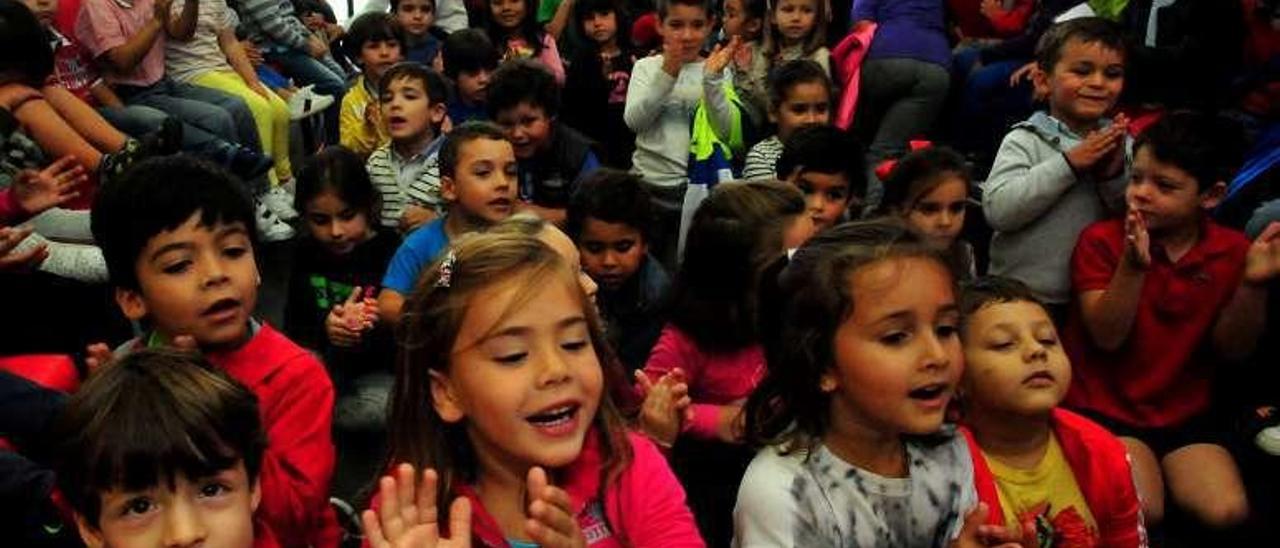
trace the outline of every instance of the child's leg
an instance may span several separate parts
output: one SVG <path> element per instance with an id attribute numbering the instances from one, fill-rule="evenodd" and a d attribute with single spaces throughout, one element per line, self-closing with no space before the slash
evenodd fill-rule
<path id="1" fill-rule="evenodd" d="M 106 120 L 92 107 L 66 89 L 58 86 L 45 86 L 41 91 L 54 110 L 77 132 L 99 150 L 107 152 L 117 151 L 124 147 L 129 136 L 123 133 Z"/>
<path id="2" fill-rule="evenodd" d="M 1162 461 L 1165 478 L 1171 495 L 1175 502 L 1205 525 L 1217 529 L 1231 528 L 1242 524 L 1248 516 L 1249 508 L 1242 480 L 1235 462 L 1229 452 L 1223 446 L 1206 443 L 1199 443 L 1180 448 L 1167 454 Z"/>
<path id="3" fill-rule="evenodd" d="M 1145 443 L 1137 439 L 1128 437 L 1118 438 L 1125 444 L 1132 463 L 1135 486 L 1142 505 L 1144 520 L 1148 528 L 1158 525 L 1162 522 L 1164 513 L 1164 485 L 1159 462 L 1154 453 Z"/>
<path id="4" fill-rule="evenodd" d="M 196 85 L 211 88 L 237 96 L 246 104 L 252 114 L 256 128 L 265 152 L 273 158 L 275 163 L 274 171 L 277 181 L 285 181 L 292 178 L 291 168 L 289 160 L 289 114 L 287 105 L 276 95 L 268 91 L 268 97 L 264 97 L 251 88 L 234 72 L 208 71 L 195 77 L 191 82 Z M 278 120 L 283 117 L 283 124 Z"/>
<path id="5" fill-rule="evenodd" d="M 15 84 L 0 86 L 0 107 L 10 111 L 26 130 L 33 140 L 37 143 L 52 157 L 56 158 L 68 155 L 74 156 L 86 170 L 93 172 L 97 169 L 102 158 L 102 153 L 88 142 L 67 123 L 38 92 L 28 87 Z"/>
<path id="6" fill-rule="evenodd" d="M 180 97 L 196 100 L 219 107 L 230 115 L 236 130 L 236 141 L 246 147 L 256 150 L 263 150 L 263 141 L 260 137 L 252 112 L 242 97 L 235 93 L 231 93 L 223 90 L 183 83 L 178 83 L 173 86 L 172 93 Z"/>

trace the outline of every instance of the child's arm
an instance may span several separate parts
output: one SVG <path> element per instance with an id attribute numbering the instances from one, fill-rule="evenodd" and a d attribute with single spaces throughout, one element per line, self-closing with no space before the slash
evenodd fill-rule
<path id="1" fill-rule="evenodd" d="M 1232 298 L 1220 314 L 1214 326 L 1212 334 L 1214 345 L 1221 355 L 1228 359 L 1242 359 L 1251 354 L 1266 323 L 1268 292 L 1267 285 L 1280 276 L 1280 222 L 1273 222 L 1255 240 L 1248 250 L 1243 277 Z"/>
<path id="2" fill-rule="evenodd" d="M 1150 245 L 1145 223 L 1140 214 L 1130 211 L 1125 220 L 1125 248 L 1106 289 L 1086 289 L 1078 294 L 1083 321 L 1094 344 L 1103 350 L 1112 351 L 1119 349 L 1129 337 L 1137 312 L 1146 270 L 1151 264 Z M 1087 232 L 1082 237 L 1073 260 L 1073 271 L 1084 270 L 1094 272 L 1106 267 L 1100 265 L 1102 255 L 1095 247 L 1095 242 Z"/>
<path id="3" fill-rule="evenodd" d="M 253 22 L 267 37 L 276 42 L 292 49 L 307 52 L 313 56 L 317 56 L 316 49 L 312 43 L 321 41 L 311 37 L 298 19 L 280 9 L 280 5 L 277 0 L 241 0 L 241 8 L 239 12 L 242 18 Z"/>
<path id="4" fill-rule="evenodd" d="M 155 44 L 156 39 L 164 32 L 172 0 L 155 0 L 152 17 L 138 31 L 131 35 L 122 35 L 114 15 L 106 7 L 106 2 L 99 1 L 83 2 L 78 21 L 88 21 L 88 25 L 77 23 L 81 28 L 79 36 L 96 58 L 101 60 L 117 74 L 127 74 L 134 71 Z"/>
<path id="5" fill-rule="evenodd" d="M 669 71 L 665 68 L 667 55 L 656 58 L 657 62 L 639 62 L 635 65 L 627 93 L 623 116 L 625 124 L 637 133 L 648 130 L 659 118 L 668 96 L 674 88 L 679 70 L 683 63 L 675 67 L 674 71 Z"/>
<path id="6" fill-rule="evenodd" d="M 556 44 L 555 38 L 548 34 L 544 33 L 542 39 L 542 49 L 538 59 L 548 68 L 555 78 L 557 85 L 563 86 L 565 82 L 565 69 Z"/>
<path id="7" fill-rule="evenodd" d="M 557 7 L 555 12 L 550 21 L 545 24 L 545 31 L 556 40 L 560 39 L 562 33 L 571 20 L 574 4 L 574 0 L 562 0 Z M 623 29 L 618 30 L 623 32 Z M 550 0 L 543 0 L 544 2 Z"/>
<path id="8" fill-rule="evenodd" d="M 687 504 L 684 490 L 662 454 L 649 442 L 634 434 L 628 436 L 633 452 L 633 459 L 618 481 L 619 504 L 607 504 L 606 510 L 611 523 L 623 525 L 630 545 L 638 547 L 701 548 L 705 545 L 698 531 L 694 517 Z"/>
<path id="9" fill-rule="evenodd" d="M 218 31 L 218 43 L 226 58 L 236 74 L 244 81 L 246 85 L 264 98 L 270 100 L 271 92 L 262 85 L 258 77 L 257 73 L 236 36 L 232 27 L 226 26 Z"/>
<path id="10" fill-rule="evenodd" d="M 677 369 L 682 370 L 691 389 L 699 383 L 706 359 L 697 348 L 693 341 L 673 327 L 669 327 L 663 330 L 644 368 L 644 372 L 652 381 L 657 381 Z M 735 422 L 741 410 L 741 401 L 726 405 L 694 402 L 683 429 L 691 435 L 703 439 L 716 439 L 732 443 L 739 441 L 736 433 Z"/>
<path id="11" fill-rule="evenodd" d="M 1002 143 L 985 186 L 983 196 L 983 209 L 989 224 L 998 231 L 1011 232 L 1020 230 L 1034 222 L 1057 204 L 1060 198 L 1081 180 L 1079 174 L 1090 172 L 1101 161 L 1114 152 L 1116 146 L 1124 146 L 1123 128 L 1108 128 L 1091 134 L 1070 150 L 1041 159 L 1036 149 L 1040 136 L 1026 130 L 1016 129 L 1008 134 Z"/>
<path id="12" fill-rule="evenodd" d="M 100 79 L 89 88 L 90 95 L 100 104 L 104 107 L 113 108 L 122 108 L 125 106 L 123 102 L 110 86 L 104 80 Z"/>
<path id="13" fill-rule="evenodd" d="M 734 36 L 727 46 L 717 46 L 704 62 L 703 89 L 703 96 L 708 109 L 708 119 L 713 130 L 723 143 L 734 146 L 732 136 L 736 127 L 740 135 L 741 113 L 733 102 L 729 100 L 725 87 L 726 69 L 733 57 L 742 46 L 741 38 Z M 733 154 L 740 154 L 741 150 L 735 150 Z"/>
<path id="14" fill-rule="evenodd" d="M 166 31 L 168 36 L 179 41 L 187 41 L 194 35 L 197 24 L 199 1 L 211 1 L 209 0 L 186 0 L 183 4 L 183 8 L 179 15 L 175 16 L 171 14 L 166 23 Z"/>

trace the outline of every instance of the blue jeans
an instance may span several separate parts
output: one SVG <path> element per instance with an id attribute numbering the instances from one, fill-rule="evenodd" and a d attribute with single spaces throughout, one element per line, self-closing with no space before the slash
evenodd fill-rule
<path id="1" fill-rule="evenodd" d="M 312 85 L 318 94 L 332 96 L 335 100 L 334 104 L 323 114 L 327 141 L 334 144 L 338 143 L 338 120 L 342 97 L 347 89 L 344 73 L 327 57 L 324 62 L 300 51 L 292 50 L 268 49 L 264 54 L 264 58 L 270 63 L 276 64 L 285 75 L 291 77 L 300 85 Z"/>
<path id="2" fill-rule="evenodd" d="M 97 110 L 110 124 L 124 133 L 136 138 L 158 130 L 169 115 L 162 111 L 151 107 L 140 105 L 131 105 L 123 107 L 102 107 Z M 218 158 L 225 156 L 227 148 L 231 145 L 217 136 L 199 127 L 183 123 L 182 147 L 184 151 L 211 158 Z"/>
<path id="3" fill-rule="evenodd" d="M 253 117 L 246 104 L 238 97 L 218 90 L 175 82 L 167 77 L 147 87 L 118 85 L 116 91 L 128 105 L 140 105 L 152 107 L 177 118 L 185 123 L 202 129 L 228 142 L 236 143 L 259 152 L 263 150 Z"/>

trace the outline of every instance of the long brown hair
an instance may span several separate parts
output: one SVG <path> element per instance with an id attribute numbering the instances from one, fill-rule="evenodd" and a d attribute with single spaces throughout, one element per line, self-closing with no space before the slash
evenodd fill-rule
<path id="1" fill-rule="evenodd" d="M 610 485 L 633 458 L 622 417 L 610 393 L 626 386 L 620 365 L 610 352 L 594 307 L 577 283 L 575 275 L 559 254 L 535 237 L 517 232 L 473 234 L 461 239 L 423 274 L 407 303 L 398 335 L 400 349 L 396 362 L 396 376 L 390 403 L 388 455 L 384 471 L 404 461 L 420 469 L 433 468 L 439 476 L 437 500 L 447 500 L 456 495 L 457 484 L 475 482 L 478 474 L 476 459 L 464 424 L 448 424 L 438 414 L 432 401 L 431 372 L 448 372 L 453 349 L 466 312 L 474 297 L 483 290 L 505 283 L 520 283 L 519 289 L 503 317 L 529 304 L 538 289 L 549 283 L 568 283 L 579 299 L 588 322 L 590 338 L 603 372 L 605 385 L 598 411 L 592 420 L 602 451 L 601 492 Z M 447 523 L 447 504 L 440 504 L 440 523 Z"/>

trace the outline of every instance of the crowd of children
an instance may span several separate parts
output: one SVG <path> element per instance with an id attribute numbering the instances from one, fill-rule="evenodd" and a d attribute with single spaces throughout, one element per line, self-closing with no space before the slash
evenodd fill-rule
<path id="1" fill-rule="evenodd" d="M 1280 395 L 1273 392 L 1280 230 L 1280 1 L 1252 0 L 390 0 L 341 23 L 324 0 L 0 0 L 0 280 L 14 305 L 0 322 L 0 527 L 24 546 L 433 547 L 664 547 L 731 546 L 1038 547 L 1263 545 L 1279 531 Z"/>

